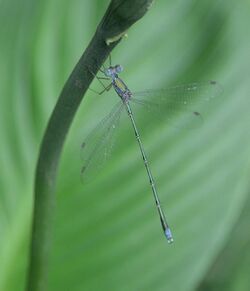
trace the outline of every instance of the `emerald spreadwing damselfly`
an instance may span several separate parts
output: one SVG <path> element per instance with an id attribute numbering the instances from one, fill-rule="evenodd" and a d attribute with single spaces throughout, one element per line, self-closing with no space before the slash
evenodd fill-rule
<path id="1" fill-rule="evenodd" d="M 104 67 L 100 70 L 105 76 L 97 78 L 104 88 L 99 94 L 109 90 L 113 87 L 120 100 L 112 109 L 108 116 L 105 117 L 87 137 L 82 144 L 82 152 L 83 164 L 81 172 L 82 180 L 98 166 L 103 165 L 110 155 L 112 146 L 112 138 L 119 124 L 121 114 L 125 109 L 131 122 L 140 151 L 152 191 L 154 199 L 164 233 L 169 243 L 173 243 L 173 237 L 168 223 L 161 205 L 156 186 L 147 157 L 133 113 L 131 103 L 144 106 L 149 110 L 156 111 L 158 115 L 163 115 L 167 121 L 170 116 L 174 118 L 177 124 L 186 127 L 193 127 L 193 125 L 198 124 L 202 121 L 202 115 L 196 108 L 197 100 L 204 102 L 208 102 L 220 93 L 220 86 L 214 81 L 188 84 L 157 90 L 146 90 L 139 92 L 131 92 L 119 75 L 123 70 L 121 65 L 111 66 L 111 57 L 108 69 Z M 107 80 L 112 81 L 106 87 L 101 80 Z"/>

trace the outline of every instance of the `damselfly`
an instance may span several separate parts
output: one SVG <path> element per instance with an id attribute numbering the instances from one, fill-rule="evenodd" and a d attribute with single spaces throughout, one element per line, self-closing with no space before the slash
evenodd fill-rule
<path id="1" fill-rule="evenodd" d="M 118 125 L 122 111 L 126 110 L 132 125 L 136 137 L 152 191 L 163 230 L 168 242 L 172 244 L 173 240 L 172 234 L 161 205 L 158 195 L 155 182 L 150 167 L 137 126 L 135 121 L 130 102 L 145 106 L 150 110 L 156 110 L 158 114 L 162 114 L 166 117 L 174 115 L 177 122 L 181 120 L 181 124 L 188 127 L 201 120 L 201 116 L 200 112 L 194 109 L 197 99 L 201 99 L 207 101 L 219 94 L 219 87 L 215 81 L 211 81 L 200 83 L 196 83 L 172 87 L 160 90 L 149 90 L 132 93 L 124 82 L 119 76 L 123 69 L 121 65 L 111 66 L 111 60 L 108 68 L 104 67 L 101 71 L 105 77 L 97 77 L 104 87 L 104 90 L 98 94 L 109 90 L 112 86 L 121 100 L 113 108 L 108 116 L 102 120 L 100 124 L 90 133 L 85 142 L 82 143 L 83 165 L 81 172 L 83 180 L 86 174 L 92 171 L 97 165 L 101 166 L 107 160 L 110 155 L 112 145 L 111 141 L 114 133 Z M 112 81 L 106 88 L 102 82 L 103 79 Z M 176 117 L 176 112 L 180 115 Z"/>

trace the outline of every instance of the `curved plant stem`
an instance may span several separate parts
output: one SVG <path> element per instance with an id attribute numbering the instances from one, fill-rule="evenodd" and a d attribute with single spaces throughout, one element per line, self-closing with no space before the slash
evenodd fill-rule
<path id="1" fill-rule="evenodd" d="M 76 65 L 63 88 L 56 105 L 51 116 L 41 144 L 39 157 L 36 169 L 33 218 L 30 259 L 26 290 L 31 291 L 43 291 L 47 290 L 47 279 L 49 255 L 52 236 L 55 201 L 55 186 L 58 164 L 64 142 L 68 131 L 74 116 L 79 106 L 84 94 L 87 90 L 93 78 L 93 73 L 96 74 L 100 67 L 112 50 L 118 43 L 129 27 L 146 13 L 153 0 L 112 0 L 92 39 L 86 50 Z"/>

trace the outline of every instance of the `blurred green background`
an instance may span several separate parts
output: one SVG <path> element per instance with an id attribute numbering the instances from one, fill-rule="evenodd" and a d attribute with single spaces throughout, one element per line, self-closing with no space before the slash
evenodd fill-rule
<path id="1" fill-rule="evenodd" d="M 179 0 L 175 1 L 157 0 L 147 14 L 128 31 L 128 37 L 117 46 L 112 55 L 113 62 L 122 64 L 125 69 L 121 76 L 133 91 L 151 88 L 164 88 L 170 85 L 215 79 L 223 86 L 223 93 L 204 110 L 204 124 L 194 131 L 177 130 L 164 122 L 144 118 L 139 122 L 145 147 L 152 165 L 162 203 L 173 231 L 175 243 L 168 246 L 162 232 L 145 171 L 133 133 L 125 118 L 120 131 L 117 146 L 110 161 L 92 183 L 83 186 L 80 179 L 80 146 L 87 134 L 108 112 L 117 97 L 111 92 L 100 97 L 90 92 L 85 97 L 67 138 L 61 161 L 57 185 L 57 205 L 54 226 L 53 246 L 49 269 L 49 290 L 212 290 L 250 290 L 250 207 L 249 188 L 250 166 L 249 103 L 250 93 L 250 40 L 248 30 L 250 23 L 250 2 L 226 0 L 216 1 Z M 86 0 L 36 0 L 11 1 L 0 0 L 0 246 L 0 291 L 24 290 L 27 262 L 28 242 L 32 203 L 34 171 L 40 142 L 46 125 L 61 89 L 74 66 L 87 45 L 110 1 Z M 99 84 L 95 81 L 91 88 L 100 89 Z"/>

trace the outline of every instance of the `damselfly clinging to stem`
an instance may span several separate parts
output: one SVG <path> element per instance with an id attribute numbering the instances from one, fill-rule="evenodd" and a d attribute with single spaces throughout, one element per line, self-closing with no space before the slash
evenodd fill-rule
<path id="1" fill-rule="evenodd" d="M 94 129 L 82 144 L 83 158 L 84 162 L 81 173 L 83 180 L 86 174 L 92 170 L 94 166 L 100 165 L 104 163 L 109 155 L 112 143 L 110 142 L 117 126 L 123 109 L 126 109 L 128 115 L 131 122 L 149 180 L 155 202 L 163 230 L 168 242 L 172 244 L 173 240 L 171 231 L 164 214 L 158 195 L 155 182 L 149 164 L 135 120 L 131 107 L 130 102 L 141 105 L 145 105 L 148 110 L 156 110 L 158 115 L 162 113 L 167 120 L 170 115 L 180 113 L 177 119 L 182 120 L 183 125 L 188 127 L 201 119 L 201 114 L 193 108 L 196 103 L 198 97 L 204 101 L 208 101 L 219 93 L 217 82 L 213 81 L 178 86 L 160 90 L 149 90 L 140 92 L 132 93 L 127 86 L 119 76 L 123 69 L 121 65 L 111 66 L 111 57 L 109 57 L 109 67 L 101 70 L 105 77 L 96 77 L 104 88 L 99 94 L 109 90 L 113 87 L 115 91 L 121 100 L 116 104 L 107 117 L 103 119 L 99 125 Z M 112 82 L 106 87 L 101 80 L 108 80 Z"/>

